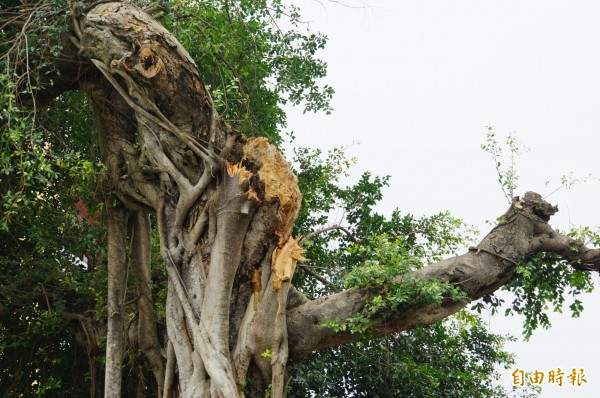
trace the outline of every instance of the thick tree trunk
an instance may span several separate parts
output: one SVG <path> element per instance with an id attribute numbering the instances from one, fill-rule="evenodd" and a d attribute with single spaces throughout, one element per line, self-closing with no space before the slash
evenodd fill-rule
<path id="1" fill-rule="evenodd" d="M 290 363 L 303 359 L 310 352 L 359 339 L 349 332 L 335 332 L 320 325 L 327 319 L 345 319 L 362 311 L 377 291 L 352 289 L 313 301 L 306 299 L 290 285 L 297 261 L 302 261 L 302 250 L 290 232 L 298 214 L 301 198 L 294 174 L 274 146 L 262 138 L 245 140 L 217 116 L 210 96 L 200 80 L 193 60 L 168 31 L 137 7 L 128 3 L 98 2 L 85 10 L 74 10 L 71 41 L 78 50 L 78 61 L 85 73 L 74 76 L 93 99 L 103 161 L 107 167 L 110 186 L 119 199 L 109 202 L 109 280 L 106 384 L 105 397 L 120 397 L 121 370 L 125 332 L 124 287 L 126 240 L 131 240 L 131 261 L 137 287 L 138 331 L 133 334 L 149 363 L 163 397 L 222 397 L 261 396 L 269 385 L 273 397 L 284 397 Z M 557 210 L 532 193 L 515 201 L 502 221 L 472 252 L 418 270 L 417 277 L 452 282 L 474 300 L 506 284 L 513 276 L 515 264 L 538 251 L 554 251 L 586 269 L 599 269 L 600 254 L 551 230 L 546 221 Z M 150 288 L 149 233 L 148 213 L 155 214 L 160 240 L 160 250 L 168 275 L 166 337 L 158 334 Z M 374 320 L 372 327 L 380 335 L 438 321 L 468 304 L 449 300 L 440 305 L 415 305 L 404 309 L 384 324 Z"/>
<path id="2" fill-rule="evenodd" d="M 199 79 L 195 65 L 187 53 L 163 27 L 135 6 L 124 3 L 102 3 L 73 18 L 73 40 L 79 51 L 100 73 L 90 74 L 82 86 L 94 99 L 103 158 L 108 168 L 110 182 L 122 203 L 135 213 L 129 236 L 132 242 L 132 264 L 138 287 L 138 343 L 151 364 L 159 388 L 164 396 L 227 397 L 242 396 L 248 373 L 261 376 L 251 382 L 253 390 L 262 391 L 270 384 L 273 397 L 284 396 L 288 358 L 286 312 L 289 283 L 301 251 L 290 233 L 299 209 L 301 195 L 288 165 L 274 147 L 264 139 L 245 140 L 223 123 L 214 110 L 210 96 Z M 116 219 L 124 211 L 109 206 L 115 218 L 109 231 L 113 255 L 109 257 L 109 300 L 109 327 L 107 347 L 106 396 L 119 396 L 123 340 L 122 282 L 125 248 L 123 227 L 126 217 Z M 167 302 L 167 340 L 159 350 L 156 326 L 152 323 L 153 307 L 148 287 L 149 263 L 146 249 L 150 225 L 142 215 L 145 210 L 156 213 L 161 253 L 170 278 Z M 260 355 L 271 351 L 270 359 Z"/>

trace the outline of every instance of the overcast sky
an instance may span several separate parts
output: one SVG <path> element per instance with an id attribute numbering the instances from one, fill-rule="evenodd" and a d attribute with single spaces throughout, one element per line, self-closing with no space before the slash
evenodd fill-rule
<path id="1" fill-rule="evenodd" d="M 378 175 L 392 175 L 390 187 L 379 210 L 388 213 L 396 207 L 405 212 L 429 215 L 445 210 L 488 233 L 490 226 L 484 223 L 503 214 L 508 206 L 498 184 L 492 160 L 479 148 L 490 124 L 500 138 L 512 131 L 531 150 L 517 159 L 517 170 L 521 176 L 518 193 L 533 190 L 545 195 L 560 185 L 560 177 L 571 172 L 577 178 L 590 174 L 600 178 L 600 1 L 509 0 L 386 0 L 344 1 L 359 8 L 343 7 L 326 0 L 303 0 L 294 2 L 302 7 L 304 20 L 310 21 L 310 28 L 330 36 L 328 46 L 320 55 L 329 65 L 327 83 L 336 89 L 331 116 L 302 114 L 298 109 L 289 111 L 289 126 L 297 135 L 296 145 L 328 148 L 351 145 L 347 153 L 360 161 L 352 173 L 357 177 L 367 169 Z M 585 311 L 581 318 L 572 320 L 568 314 L 552 317 L 553 329 L 536 331 L 529 342 L 512 344 L 509 348 L 520 356 L 516 366 L 527 371 L 584 368 L 588 383 L 582 387 L 565 386 L 560 389 L 544 382 L 543 398 L 600 396 L 600 348 L 597 340 L 600 315 L 600 290 L 584 298 Z M 600 193 L 600 182 L 589 182 L 567 190 L 560 190 L 547 198 L 561 210 L 550 222 L 556 228 L 567 229 L 572 226 L 600 226 L 600 213 L 597 204 Z M 511 333 L 521 339 L 521 322 L 515 318 L 494 317 L 489 320 L 490 329 L 497 333 Z M 503 371 L 505 383 L 511 383 L 510 370 Z"/>

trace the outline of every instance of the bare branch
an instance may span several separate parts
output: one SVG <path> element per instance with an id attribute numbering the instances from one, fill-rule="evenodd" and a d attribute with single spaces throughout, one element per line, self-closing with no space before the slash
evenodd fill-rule
<path id="1" fill-rule="evenodd" d="M 311 270 L 310 267 L 304 264 L 298 262 L 297 266 L 299 267 L 306 273 L 312 277 L 318 280 L 322 283 L 329 286 L 335 287 L 335 285 L 323 277 Z"/>
<path id="2" fill-rule="evenodd" d="M 305 240 L 310 240 L 311 238 L 320 234 L 334 230 L 339 230 L 343 232 L 355 243 L 361 243 L 362 241 L 354 236 L 347 228 L 340 225 L 334 225 L 332 226 L 326 227 L 312 232 L 301 238 L 300 242 L 303 242 Z"/>

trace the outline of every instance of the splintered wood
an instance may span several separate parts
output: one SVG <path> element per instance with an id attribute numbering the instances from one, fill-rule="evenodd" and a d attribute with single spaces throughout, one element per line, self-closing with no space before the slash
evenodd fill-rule
<path id="1" fill-rule="evenodd" d="M 293 275 L 298 261 L 305 261 L 305 258 L 303 257 L 304 249 L 298 245 L 299 238 L 295 239 L 290 236 L 286 243 L 280 248 L 275 248 L 272 259 L 272 274 L 273 290 L 278 291 L 281 289 L 282 283 L 291 281 Z"/>
<path id="2" fill-rule="evenodd" d="M 298 182 L 296 176 L 291 172 L 289 163 L 284 159 L 275 146 L 270 143 L 267 139 L 261 137 L 257 138 L 250 138 L 244 146 L 244 157 L 258 166 L 258 175 L 265 185 L 265 200 L 270 201 L 276 198 L 279 202 L 279 216 L 280 222 L 276 229 L 276 233 L 279 238 L 279 246 L 281 247 L 288 239 L 292 231 L 292 228 L 300 210 L 302 196 L 298 188 Z"/>
<path id="3" fill-rule="evenodd" d="M 270 143 L 267 139 L 260 137 L 248 139 L 244 146 L 244 160 L 248 161 L 256 167 L 255 171 L 259 178 L 264 184 L 264 200 L 270 202 L 275 200 L 279 201 L 278 212 L 279 223 L 275 228 L 275 232 L 278 238 L 278 247 L 274 249 L 272 257 L 272 279 L 274 291 L 280 291 L 283 282 L 289 282 L 293 275 L 297 262 L 305 260 L 302 255 L 304 251 L 298 244 L 299 239 L 291 237 L 292 228 L 300 210 L 302 197 L 298 187 L 297 177 L 291 172 L 289 163 L 284 159 L 275 146 Z M 246 169 L 241 162 L 237 164 L 227 164 L 227 171 L 230 176 L 238 173 L 240 185 L 253 176 L 252 172 Z M 248 199 L 259 202 L 259 196 L 250 185 L 247 192 Z M 255 301 L 258 295 L 255 291 Z"/>

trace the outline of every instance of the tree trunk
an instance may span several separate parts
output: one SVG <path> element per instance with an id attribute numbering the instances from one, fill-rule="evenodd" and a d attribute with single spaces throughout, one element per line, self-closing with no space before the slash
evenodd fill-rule
<path id="1" fill-rule="evenodd" d="M 71 38 L 78 54 L 70 56 L 81 64 L 74 77 L 93 100 L 102 158 L 107 167 L 109 183 L 116 196 L 109 204 L 109 282 L 107 351 L 105 397 L 121 396 L 121 371 L 125 334 L 124 286 L 126 271 L 126 241 L 131 241 L 131 262 L 138 292 L 137 343 L 147 359 L 163 397 L 221 397 L 264 396 L 266 388 L 276 398 L 285 396 L 289 367 L 313 351 L 356 340 L 360 337 L 347 332 L 335 332 L 321 326 L 326 319 L 344 319 L 361 312 L 377 292 L 366 289 L 351 289 L 312 301 L 301 295 L 290 283 L 297 262 L 302 260 L 302 250 L 290 232 L 300 209 L 301 195 L 289 166 L 273 145 L 263 138 L 245 139 L 220 119 L 188 53 L 165 28 L 132 3 L 96 2 L 88 10 L 74 10 Z M 539 251 L 554 251 L 588 269 L 599 269 L 599 254 L 553 231 L 546 222 L 556 209 L 531 192 L 514 202 L 502 221 L 472 252 L 422 268 L 417 277 L 451 282 L 462 289 L 472 301 L 511 281 L 516 263 Z M 160 239 L 160 250 L 168 275 L 166 338 L 158 333 L 150 289 L 150 231 L 149 212 L 155 216 Z M 390 322 L 371 321 L 374 332 L 380 335 L 438 321 L 468 304 L 446 300 L 440 305 L 415 305 L 402 309 Z"/>
<path id="2" fill-rule="evenodd" d="M 273 397 L 283 397 L 287 380 L 286 367 L 288 361 L 286 311 L 290 280 L 302 250 L 289 234 L 299 211 L 301 198 L 295 177 L 276 148 L 265 139 L 244 139 L 219 118 L 188 54 L 164 28 L 137 7 L 126 3 L 102 3 L 73 18 L 73 42 L 80 52 L 100 73 L 90 72 L 82 86 L 94 99 L 103 159 L 108 168 L 109 180 L 120 202 L 135 214 L 129 237 L 132 243 L 132 263 L 138 289 L 138 342 L 152 367 L 158 385 L 164 396 L 207 397 L 241 397 L 249 373 L 261 376 L 250 383 L 253 391 L 264 391 L 270 384 Z M 122 317 L 126 211 L 111 203 L 109 230 L 109 314 L 105 397 L 119 396 L 124 328 Z M 160 239 L 160 249 L 170 279 L 167 303 L 167 340 L 161 350 L 153 319 L 153 307 L 148 287 L 149 263 L 145 249 L 150 226 L 142 214 L 148 211 L 155 213 Z"/>

